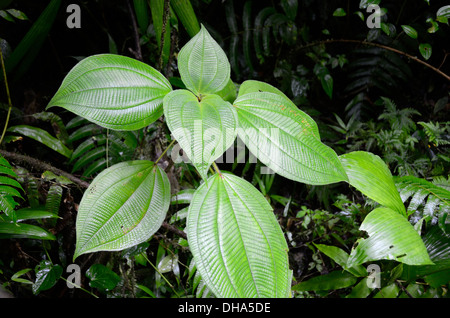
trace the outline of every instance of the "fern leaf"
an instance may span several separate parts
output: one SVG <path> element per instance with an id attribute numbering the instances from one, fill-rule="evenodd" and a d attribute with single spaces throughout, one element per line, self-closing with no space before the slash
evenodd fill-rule
<path id="1" fill-rule="evenodd" d="M 411 176 L 404 176 L 402 177 L 396 177 L 395 182 L 400 194 L 402 200 L 405 204 L 410 199 L 407 209 L 408 215 L 414 214 L 414 218 L 417 220 L 423 217 L 430 217 L 433 224 L 440 218 L 443 217 L 450 211 L 450 191 L 442 187 L 436 185 L 423 179 Z"/>
<path id="2" fill-rule="evenodd" d="M 22 196 L 18 190 L 18 189 L 23 191 L 23 189 L 19 182 L 16 181 L 17 176 L 15 172 L 13 171 L 11 166 L 7 160 L 0 155 L 0 212 L 4 212 L 8 217 L 15 219 L 14 211 L 16 206 L 20 203 L 15 202 L 15 197 L 22 198 Z"/>

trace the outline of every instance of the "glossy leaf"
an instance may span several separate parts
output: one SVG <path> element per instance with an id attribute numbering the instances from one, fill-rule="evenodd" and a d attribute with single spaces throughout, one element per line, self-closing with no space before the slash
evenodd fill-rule
<path id="1" fill-rule="evenodd" d="M 139 61 L 123 56 L 108 54 L 101 54 L 87 57 L 75 65 L 65 78 L 61 86 L 47 107 L 60 106 L 103 127 L 118 130 L 135 130 L 145 127 L 159 118 L 163 114 L 162 103 L 163 97 L 172 90 L 168 80 L 160 73 L 151 67 Z"/>
<path id="2" fill-rule="evenodd" d="M 208 287 L 217 297 L 290 297 L 291 274 L 287 255 L 288 249 L 284 236 L 269 204 L 259 191 L 245 180 L 233 175 L 224 173 L 213 175 L 196 190 L 189 208 L 187 223 L 187 232 L 189 245 L 198 271 Z"/>
<path id="3" fill-rule="evenodd" d="M 360 151 L 356 151 L 339 156 L 349 179 L 349 183 L 363 194 L 381 204 L 394 210 L 403 215 L 406 215 L 405 208 L 388 167 L 380 157 L 368 152 Z"/>
<path id="4" fill-rule="evenodd" d="M 148 240 L 160 227 L 166 215 L 170 202 L 170 184 L 167 176 L 163 170 L 150 161 L 140 160 L 119 163 L 101 172 L 93 181 L 82 197 L 78 212 L 76 224 L 77 239 L 74 259 L 80 255 L 86 253 L 104 250 L 111 251 L 121 250 Z"/>
<path id="5" fill-rule="evenodd" d="M 421 238 L 407 219 L 392 209 L 383 207 L 375 209 L 367 215 L 359 229 L 368 233 L 368 238 L 358 240 L 357 246 L 353 249 L 347 262 L 347 266 L 352 267 L 366 262 L 384 259 L 389 260 L 394 260 L 411 265 L 422 265 L 433 264 L 430 259 L 424 244 Z"/>
<path id="6" fill-rule="evenodd" d="M 277 173 L 292 180 L 315 185 L 332 183 L 347 180 L 345 172 L 335 152 L 321 142 L 317 125 L 310 116 L 300 110 L 288 99 L 279 94 L 267 92 L 255 92 L 240 95 L 234 104 L 237 110 L 239 123 L 238 135 L 257 158 L 267 166 Z"/>
<path id="7" fill-rule="evenodd" d="M 168 127 L 179 144 L 187 156 L 203 178 L 206 178 L 208 170 L 211 164 L 227 150 L 233 143 L 236 136 L 237 118 L 236 112 L 230 103 L 226 102 L 217 95 L 205 95 L 200 102 L 195 95 L 186 90 L 176 90 L 167 95 L 164 99 L 164 113 Z"/>
<path id="8" fill-rule="evenodd" d="M 63 269 L 59 264 L 53 265 L 49 260 L 45 260 L 40 262 L 40 264 L 35 268 L 36 274 L 36 278 L 35 282 L 32 287 L 33 293 L 37 294 L 42 291 L 48 290 L 54 286 L 61 276 L 63 271 Z"/>
<path id="9" fill-rule="evenodd" d="M 230 78 L 230 65 L 227 57 L 224 51 L 219 45 L 211 36 L 202 24 L 200 32 L 187 43 L 180 51 L 178 55 L 178 67 L 181 78 L 186 87 L 196 95 L 213 94 L 217 93 L 223 89 L 228 83 Z"/>
<path id="10" fill-rule="evenodd" d="M 26 125 L 19 125 L 8 128 L 8 132 L 20 134 L 26 136 L 35 140 L 41 143 L 64 156 L 70 158 L 72 151 L 65 146 L 63 142 L 49 134 L 48 132 L 40 128 Z"/>
<path id="11" fill-rule="evenodd" d="M 353 285 L 357 282 L 358 278 L 349 273 L 345 271 L 334 271 L 327 274 L 314 277 L 306 281 L 300 283 L 292 287 L 293 290 L 302 291 L 311 291 L 332 290 L 349 287 Z"/>
<path id="12" fill-rule="evenodd" d="M 432 53 L 432 48 L 430 44 L 426 43 L 421 43 L 419 46 L 419 50 L 424 59 L 427 60 L 431 57 Z"/>
<path id="13" fill-rule="evenodd" d="M 0 238 L 24 238 L 33 239 L 52 240 L 56 239 L 54 235 L 39 227 L 34 225 L 21 223 L 12 223 L 0 222 Z"/>
<path id="14" fill-rule="evenodd" d="M 58 215 L 54 213 L 45 210 L 45 207 L 42 207 L 38 208 L 25 208 L 17 210 L 16 213 L 17 221 L 20 221 L 32 219 L 41 219 L 54 218 L 58 218 Z"/>
<path id="15" fill-rule="evenodd" d="M 89 284 L 90 287 L 98 289 L 102 291 L 108 291 L 114 289 L 120 281 L 122 279 L 117 274 L 110 269 L 105 266 L 101 264 L 93 264 L 86 272 L 86 277 L 90 279 Z"/>
<path id="16" fill-rule="evenodd" d="M 418 35 L 417 31 L 412 27 L 408 25 L 401 25 L 402 28 L 405 33 L 410 37 L 414 39 L 417 39 Z"/>

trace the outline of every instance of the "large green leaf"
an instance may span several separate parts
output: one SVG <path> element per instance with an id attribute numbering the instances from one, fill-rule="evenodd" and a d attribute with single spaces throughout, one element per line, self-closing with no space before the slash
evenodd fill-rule
<path id="1" fill-rule="evenodd" d="M 230 103 L 226 102 L 217 95 L 205 95 L 200 102 L 195 95 L 186 90 L 177 90 L 168 94 L 164 99 L 164 114 L 169 128 L 175 138 L 179 143 L 185 153 L 199 172 L 202 177 L 206 179 L 208 170 L 211 164 L 227 150 L 234 142 L 237 132 L 237 117 L 236 112 Z"/>
<path id="2" fill-rule="evenodd" d="M 28 137 L 40 142 L 55 151 L 70 159 L 72 151 L 66 147 L 62 141 L 51 135 L 46 131 L 40 128 L 26 125 L 19 125 L 8 128 L 8 132 L 20 134 Z"/>
<path id="3" fill-rule="evenodd" d="M 369 236 L 368 238 L 358 240 L 356 248 L 353 249 L 348 260 L 347 265 L 349 267 L 355 266 L 366 262 L 384 259 L 396 261 L 411 265 L 421 265 L 434 264 L 430 259 L 424 244 L 420 236 L 407 219 L 392 209 L 382 207 L 374 210 L 367 215 L 360 227 L 360 231 L 366 231 Z"/>
<path id="4" fill-rule="evenodd" d="M 297 108 L 290 100 L 279 94 L 268 92 L 251 92 L 239 96 L 234 104 L 237 110 L 239 123 L 238 134 L 249 149 L 258 159 L 278 174 L 295 181 L 318 185 L 346 181 L 347 177 L 337 155 L 332 149 L 321 142 L 317 125 L 308 115 Z"/>
<path id="5" fill-rule="evenodd" d="M 274 215 L 271 207 L 259 191 L 245 180 L 231 174 L 225 173 L 213 175 L 197 189 L 190 204 L 187 221 L 187 232 L 189 245 L 199 272 L 209 289 L 218 297 L 288 297 L 290 293 L 291 277 L 288 260 L 288 248 L 280 227 Z"/>
<path id="6" fill-rule="evenodd" d="M 368 152 L 360 151 L 356 151 L 339 156 L 349 179 L 349 183 L 366 196 L 387 207 L 403 215 L 406 215 L 406 211 L 400 196 L 388 167 L 380 157 Z"/>
<path id="7" fill-rule="evenodd" d="M 66 76 L 61 86 L 47 107 L 60 106 L 103 127 L 118 130 L 136 130 L 146 126 L 158 119 L 163 114 L 162 103 L 163 97 L 172 89 L 168 80 L 159 72 L 146 64 L 128 57 L 110 54 L 101 54 L 88 57 L 79 62 Z"/>
<path id="8" fill-rule="evenodd" d="M 167 176 L 163 170 L 150 161 L 140 160 L 119 163 L 101 172 L 93 181 L 82 197 L 78 212 L 76 224 L 77 239 L 74 259 L 80 255 L 85 253 L 103 250 L 113 251 L 127 248 L 145 241 L 158 230 L 162 223 L 168 210 L 170 202 L 170 184 Z"/>
<path id="9" fill-rule="evenodd" d="M 211 36 L 204 26 L 202 25 L 200 30 L 180 51 L 178 55 L 178 67 L 181 78 L 186 87 L 198 96 L 206 94 L 214 94 L 219 92 L 229 83 L 230 75 L 230 65 L 227 57 L 224 51 L 219 45 Z"/>

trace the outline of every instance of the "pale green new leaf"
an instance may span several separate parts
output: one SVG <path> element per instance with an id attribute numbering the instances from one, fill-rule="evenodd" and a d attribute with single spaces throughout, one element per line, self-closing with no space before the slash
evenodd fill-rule
<path id="1" fill-rule="evenodd" d="M 164 113 L 167 124 L 174 137 L 179 143 L 182 149 L 203 178 L 206 178 L 208 170 L 212 163 L 226 151 L 234 142 L 237 132 L 237 117 L 236 112 L 230 103 L 226 102 L 220 97 L 216 95 L 205 95 L 200 102 L 195 95 L 186 90 L 177 90 L 168 94 L 164 99 Z"/>
<path id="2" fill-rule="evenodd" d="M 119 163 L 101 172 L 93 181 L 82 197 L 77 215 L 76 228 L 77 238 L 74 259 L 82 254 L 97 251 L 112 251 L 121 250 L 136 245 L 149 239 L 160 227 L 167 213 L 170 203 L 170 183 L 164 171 L 152 162 L 144 160 Z"/>
<path id="3" fill-rule="evenodd" d="M 178 67 L 181 78 L 186 87 L 193 92 L 196 96 L 207 94 L 215 94 L 219 92 L 229 83 L 230 75 L 230 65 L 227 57 L 224 51 L 219 45 L 211 36 L 204 26 L 202 25 L 200 30 L 180 51 L 178 55 Z"/>
<path id="4" fill-rule="evenodd" d="M 47 107 L 60 106 L 103 127 L 118 130 L 136 130 L 144 127 L 155 121 L 163 114 L 162 103 L 163 97 L 172 90 L 170 83 L 163 75 L 153 68 L 141 62 L 128 57 L 111 54 L 101 54 L 87 57 L 75 65 L 65 78 L 61 86 Z"/>
<path id="5" fill-rule="evenodd" d="M 234 104 L 237 110 L 239 123 L 238 134 L 249 149 L 260 161 L 277 173 L 292 180 L 315 185 L 327 184 L 347 180 L 347 177 L 337 155 L 332 149 L 321 142 L 317 125 L 311 117 L 297 108 L 290 100 L 279 94 L 268 92 L 253 92 L 240 95 Z"/>
<path id="6" fill-rule="evenodd" d="M 212 176 L 196 190 L 189 208 L 187 223 L 187 232 L 189 245 L 198 271 L 208 287 L 218 297 L 230 298 L 239 297 L 249 298 L 260 297 L 290 297 L 291 274 L 288 261 L 288 248 L 282 232 L 271 207 L 259 191 L 245 180 L 231 174 L 225 173 Z"/>
<path id="7" fill-rule="evenodd" d="M 342 164 L 348 176 L 350 184 L 366 196 L 387 207 L 403 215 L 406 215 L 406 211 L 389 169 L 382 159 L 378 156 L 368 152 L 360 151 L 356 151 L 339 156 L 340 157 Z"/>
<path id="8" fill-rule="evenodd" d="M 352 250 L 346 266 L 351 267 L 367 262 L 384 259 L 389 260 L 395 260 L 410 265 L 422 265 L 433 264 L 429 257 L 427 250 L 420 236 L 407 219 L 395 211 L 389 208 L 382 207 L 374 210 L 367 215 L 359 229 L 368 233 L 368 238 L 358 240 L 358 245 Z"/>

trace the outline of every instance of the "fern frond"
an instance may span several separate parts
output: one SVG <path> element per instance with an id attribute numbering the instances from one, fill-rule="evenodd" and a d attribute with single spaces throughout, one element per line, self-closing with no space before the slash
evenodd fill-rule
<path id="1" fill-rule="evenodd" d="M 0 155 L 0 212 L 4 212 L 8 217 L 14 218 L 14 213 L 15 207 L 19 204 L 14 198 L 23 198 L 18 189 L 23 191 L 23 189 L 19 182 L 18 183 L 16 179 L 18 175 L 13 171 L 11 166 L 7 160 Z"/>
<path id="2" fill-rule="evenodd" d="M 411 176 L 405 176 L 401 177 L 397 177 L 394 179 L 402 200 L 405 204 L 410 199 L 407 209 L 408 216 L 414 214 L 414 219 L 417 220 L 423 217 L 430 217 L 432 223 L 435 223 L 440 217 L 445 217 L 448 212 L 450 212 L 450 191 L 442 187 L 436 185 L 423 179 Z"/>
<path id="3" fill-rule="evenodd" d="M 70 159 L 70 163 L 74 163 L 72 172 L 83 171 L 83 176 L 88 177 L 106 168 L 108 162 L 111 165 L 123 161 L 131 159 L 138 144 L 137 137 L 135 132 L 125 131 L 117 131 L 111 130 L 108 132 L 103 128 L 76 117 L 67 124 L 67 129 L 76 129 L 69 135 L 69 141 L 77 144 Z"/>

